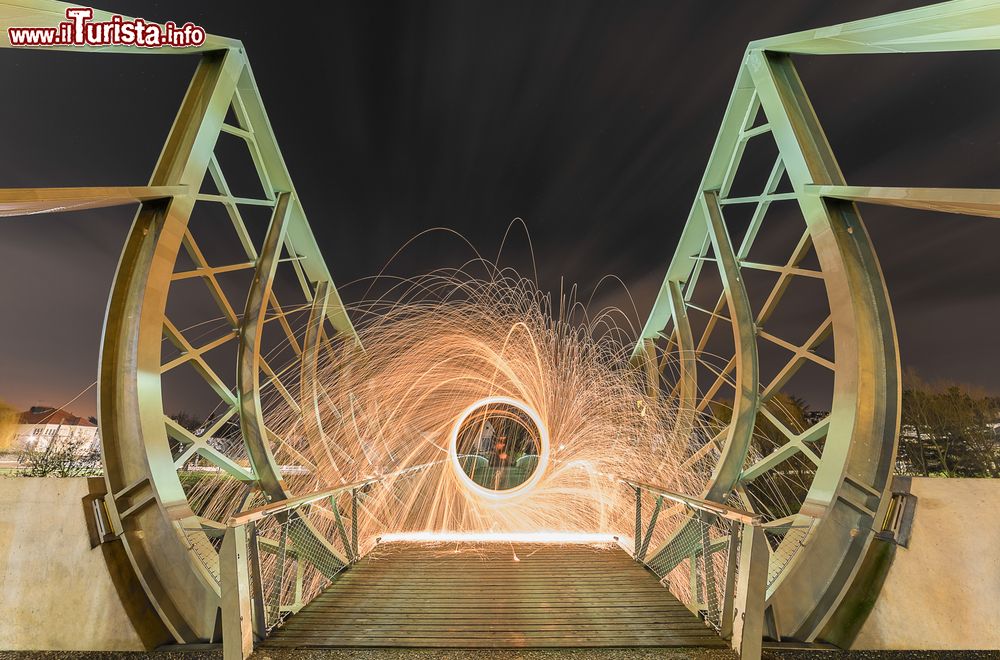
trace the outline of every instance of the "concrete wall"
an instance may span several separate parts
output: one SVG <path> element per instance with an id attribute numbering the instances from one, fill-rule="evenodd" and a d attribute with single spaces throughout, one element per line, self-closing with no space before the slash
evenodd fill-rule
<path id="1" fill-rule="evenodd" d="M 918 498 L 909 548 L 898 548 L 874 608 L 862 628 L 852 649 L 904 649 L 947 650 L 1000 649 L 1000 491 L 1000 480 L 913 478 L 911 492 Z"/>
<path id="2" fill-rule="evenodd" d="M 117 589 L 109 568 L 124 563 L 122 559 L 104 555 L 115 548 L 114 542 L 91 550 L 82 501 L 89 491 L 87 479 L 48 479 L 0 478 L 0 618 L 0 650 L 144 650 L 144 645 L 132 621 L 143 630 L 148 642 L 150 623 L 142 621 L 143 614 L 155 620 L 147 605 L 138 605 L 141 595 L 122 591 L 120 575 Z M 919 498 L 909 548 L 899 548 L 877 601 L 852 647 L 858 649 L 1000 649 L 1000 498 L 1000 480 L 914 478 L 911 492 Z M 133 608 L 131 620 L 122 602 Z"/>
<path id="3" fill-rule="evenodd" d="M 101 547 L 91 549 L 82 500 L 89 492 L 87 479 L 25 478 L 0 478 L 0 613 L 0 650 L 143 650 L 144 646 L 127 614 L 112 578 Z"/>

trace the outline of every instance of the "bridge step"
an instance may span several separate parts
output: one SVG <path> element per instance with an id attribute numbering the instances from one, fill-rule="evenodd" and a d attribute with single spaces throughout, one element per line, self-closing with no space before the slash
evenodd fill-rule
<path id="1" fill-rule="evenodd" d="M 422 544 L 394 543 L 381 545 L 271 635 L 262 646 L 266 648 L 399 647 L 466 648 L 640 647 L 721 647 L 726 644 L 657 582 L 657 578 L 616 546 L 524 544 Z"/>

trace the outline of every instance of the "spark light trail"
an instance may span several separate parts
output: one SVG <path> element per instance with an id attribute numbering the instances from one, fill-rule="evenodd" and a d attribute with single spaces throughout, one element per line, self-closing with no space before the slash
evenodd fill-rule
<path id="1" fill-rule="evenodd" d="M 464 534 L 471 539 L 530 537 L 537 540 L 630 538 L 634 523 L 634 493 L 619 480 L 636 479 L 681 492 L 698 494 L 707 482 L 711 459 L 680 469 L 700 447 L 678 428 L 674 405 L 667 396 L 649 397 L 643 375 L 627 363 L 635 339 L 616 327 L 608 313 L 589 318 L 583 306 L 563 299 L 556 305 L 529 280 L 495 268 L 489 278 L 473 278 L 458 270 L 398 282 L 387 295 L 351 308 L 364 350 L 343 341 L 322 349 L 317 375 L 319 427 L 311 434 L 299 408 L 271 386 L 265 398 L 267 427 L 284 442 L 271 444 L 277 463 L 285 467 L 284 481 L 289 492 L 301 494 L 381 475 L 387 476 L 363 490 L 358 524 L 363 548 L 377 538 L 445 539 Z M 463 419 L 485 404 L 510 403 L 533 419 L 540 443 L 537 465 L 520 486 L 503 491 L 477 485 L 462 469 L 455 440 Z M 232 481 L 199 484 L 207 511 L 216 516 L 226 516 L 244 485 Z M 334 539 L 333 511 L 320 504 L 311 519 Z M 666 509 L 657 535 L 670 533 L 670 509 Z M 247 506 L 266 503 L 253 492 Z M 338 501 L 346 511 L 350 496 Z"/>

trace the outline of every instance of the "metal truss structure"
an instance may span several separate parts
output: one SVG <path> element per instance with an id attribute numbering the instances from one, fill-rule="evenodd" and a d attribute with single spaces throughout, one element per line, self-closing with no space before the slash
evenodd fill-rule
<path id="1" fill-rule="evenodd" d="M 720 133 L 662 288 L 633 356 L 648 375 L 651 394 L 677 397 L 682 429 L 704 445 L 692 458 L 712 466 L 703 498 L 737 505 L 763 515 L 772 540 L 768 596 L 771 634 L 816 640 L 848 590 L 886 508 L 899 422 L 900 382 L 897 342 L 886 287 L 856 204 L 882 204 L 999 217 L 1000 191 L 848 187 L 796 72 L 792 56 L 1000 49 L 1000 3 L 960 0 L 882 17 L 755 42 L 746 51 Z M 120 259 L 107 310 L 99 375 L 100 424 L 110 520 L 151 603 L 178 644 L 218 639 L 221 595 L 218 552 L 224 528 L 194 501 L 177 471 L 195 454 L 246 485 L 244 500 L 232 503 L 234 512 L 244 508 L 253 493 L 272 503 L 289 497 L 280 466 L 284 456 L 307 466 L 321 441 L 315 410 L 322 393 L 314 380 L 317 356 L 323 350 L 352 350 L 358 341 L 284 164 L 241 42 L 211 35 L 202 47 L 182 50 L 201 58 L 147 187 L 0 189 L 0 216 L 135 204 L 139 206 Z M 164 414 L 164 384 L 171 371 L 192 368 L 219 400 L 219 412 L 203 435 L 192 434 Z M 802 369 L 818 369 L 831 381 L 830 415 L 805 428 L 792 428 L 774 403 Z M 171 299 L 190 282 L 202 282 L 225 323 L 215 336 L 197 339 L 172 318 Z M 827 307 L 809 333 L 795 340 L 771 328 L 787 295 L 803 282 L 812 282 Z M 228 235 L 242 253 L 241 259 L 214 264 L 193 224 L 203 208 L 220 209 L 229 220 Z M 56 26 L 68 5 L 50 0 L 8 0 L 0 4 L 0 26 Z M 261 184 L 259 196 L 234 195 L 217 153 L 223 138 L 243 145 Z M 299 417 L 306 445 L 277 436 L 263 421 L 267 398 L 280 396 Z M 737 189 L 748 166 L 747 149 L 769 140 L 776 152 L 759 190 L 745 193 Z M 778 226 L 796 228 L 790 251 L 783 260 L 755 260 L 754 252 Z M 771 452 L 755 451 L 754 435 L 763 417 L 786 438 Z M 793 473 L 801 483 L 799 500 L 775 502 L 771 485 Z M 238 425 L 241 444 L 225 449 L 204 442 L 228 424 Z M 293 303 L 274 285 L 279 268 L 289 270 L 298 284 Z M 268 332 L 274 329 L 291 356 L 278 366 L 268 349 Z M 269 215 L 263 236 L 254 236 L 245 217 L 262 209 Z M 313 545 L 334 565 L 350 559 L 318 539 Z M 647 564 L 670 554 L 672 538 L 647 551 Z M 763 365 L 775 347 L 785 354 L 769 374 Z M 245 305 L 224 280 L 242 277 Z M 136 52 L 124 47 L 66 49 L 73 51 Z M 182 52 L 165 48 L 142 51 L 148 55 Z M 760 288 L 761 273 L 772 279 Z M 95 21 L 112 15 L 95 11 Z"/>
<path id="2" fill-rule="evenodd" d="M 879 264 L 856 205 L 877 204 L 995 217 L 1000 208 L 998 191 L 847 186 L 795 67 L 792 55 L 894 54 L 997 49 L 1000 45 L 1000 6 L 994 2 L 962 0 L 749 43 L 714 149 L 675 254 L 632 359 L 646 368 L 651 389 L 676 397 L 686 431 L 704 439 L 699 460 L 711 461 L 712 477 L 702 496 L 719 502 L 730 500 L 769 519 L 771 558 L 768 585 L 770 635 L 813 641 L 819 636 L 846 593 L 885 514 L 896 450 L 901 396 L 898 348 L 891 307 Z M 830 382 L 829 415 L 793 429 L 778 395 L 807 367 Z M 792 304 L 801 306 L 805 297 L 826 302 L 809 331 L 792 340 L 776 330 L 786 294 L 798 287 L 803 294 Z M 774 153 L 759 188 L 735 190 L 745 179 L 748 150 L 764 141 Z M 782 231 L 787 252 L 769 260 L 754 258 L 755 248 Z M 766 452 L 752 451 L 763 424 L 774 426 L 783 440 Z M 684 538 L 684 530 L 649 552 L 646 561 L 653 566 Z M 713 350 L 713 342 L 730 327 L 729 344 Z M 789 475 L 795 475 L 799 488 L 788 488 Z M 797 499 L 775 497 L 797 490 Z"/>
<path id="3" fill-rule="evenodd" d="M 112 528 L 122 543 L 151 603 L 178 644 L 217 639 L 220 587 L 217 549 L 221 541 L 221 525 L 198 512 L 177 472 L 195 454 L 247 486 L 244 499 L 260 491 L 268 502 L 288 497 L 276 453 L 295 453 L 298 464 L 311 464 L 310 459 L 265 426 L 263 408 L 268 394 L 280 396 L 303 417 L 306 435 L 317 441 L 315 371 L 318 351 L 334 342 L 351 345 L 358 341 L 295 192 L 265 112 L 246 54 L 238 41 L 210 36 L 201 48 L 143 50 L 147 53 L 201 52 L 201 58 L 147 187 L 2 191 L 0 198 L 4 215 L 140 204 L 121 256 L 107 309 L 99 374 L 99 409 L 108 506 Z M 163 413 L 163 381 L 172 371 L 192 367 L 219 399 L 219 411 L 206 433 L 196 436 Z M 211 339 L 192 339 L 169 317 L 167 300 L 188 282 L 203 282 L 226 323 Z M 219 241 L 216 237 L 196 238 L 192 219 L 204 205 L 223 209 L 231 224 L 229 235 L 242 252 L 240 260 L 222 265 L 209 263 L 201 244 Z M 216 151 L 222 135 L 241 141 L 260 181 L 260 194 L 252 198 L 233 194 Z M 33 0 L 0 5 L 0 24 L 47 27 L 65 19 L 65 3 Z M 266 326 L 277 326 L 295 356 L 280 367 L 271 365 L 264 342 Z M 297 304 L 279 300 L 274 285 L 279 263 L 289 264 L 299 285 Z M 228 452 L 205 441 L 236 419 L 243 442 Z M 253 237 L 245 219 L 253 209 L 265 209 L 270 216 L 263 239 Z M 228 346 L 235 370 L 225 372 L 213 362 Z M 240 278 L 246 304 L 235 298 L 225 278 Z M 337 563 L 346 564 L 349 560 L 326 543 L 317 544 Z M 295 312 L 308 314 L 307 331 L 301 334 L 293 326 Z M 111 15 L 97 11 L 94 20 L 109 20 Z M 215 192 L 203 192 L 206 178 L 211 181 Z M 135 52 L 127 48 L 108 48 L 101 51 Z"/>

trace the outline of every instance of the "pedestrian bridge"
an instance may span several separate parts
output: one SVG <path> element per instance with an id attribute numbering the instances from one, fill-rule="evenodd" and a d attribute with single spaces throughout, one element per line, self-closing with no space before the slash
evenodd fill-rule
<path id="1" fill-rule="evenodd" d="M 603 534 L 555 533 L 490 534 L 474 533 L 402 533 L 376 538 L 366 553 L 358 552 L 359 499 L 379 481 L 369 480 L 273 504 L 233 516 L 223 534 L 218 567 L 223 589 L 222 608 L 223 637 L 234 657 L 251 652 L 255 639 L 265 647 L 320 648 L 347 647 L 520 648 L 595 647 L 723 647 L 732 639 L 747 657 L 759 656 L 770 553 L 760 516 L 637 483 L 619 484 L 634 495 L 636 525 L 629 538 Z M 333 511 L 332 543 L 314 532 L 328 512 Z M 337 504 L 346 495 L 352 509 L 342 517 Z M 230 640 L 243 639 L 243 649 L 237 654 Z M 653 538 L 665 538 L 660 548 L 650 551 Z M 643 498 L 654 506 L 643 515 Z"/>
<path id="2" fill-rule="evenodd" d="M 98 381 L 105 493 L 87 501 L 94 539 L 120 549 L 145 607 L 163 627 L 160 642 L 194 645 L 221 641 L 234 659 L 263 646 L 735 646 L 746 658 L 759 655 L 763 638 L 849 645 L 871 605 L 865 593 L 886 550 L 906 528 L 911 502 L 890 487 L 899 425 L 900 365 L 890 300 L 860 209 L 874 204 L 1000 218 L 1000 191 L 847 184 L 797 72 L 794 57 L 1000 50 L 1000 5 L 984 0 L 960 0 L 750 43 L 745 53 L 717 140 L 677 246 L 646 322 L 618 353 L 538 305 L 538 292 L 495 281 L 465 286 L 463 305 L 362 307 L 358 328 L 338 292 L 279 148 L 242 42 L 217 35 L 182 51 L 200 59 L 148 185 L 0 190 L 0 217 L 132 205 L 136 208 L 108 300 Z M 0 1 L 0 26 L 56 27 L 70 6 L 49 0 Z M 165 414 L 169 392 L 198 386 L 214 411 L 203 427 L 190 429 Z M 788 404 L 802 378 L 826 394 L 818 416 L 795 415 Z M 56 45 L 35 50 L 134 54 L 134 48 Z M 441 292 L 442 281 L 418 280 L 413 289 Z M 249 175 L 242 178 L 227 164 L 243 158 Z M 143 48 L 146 58 L 178 52 Z"/>

